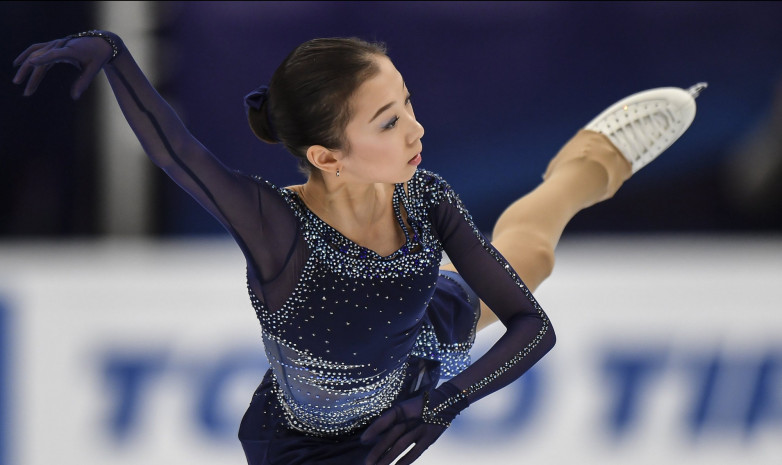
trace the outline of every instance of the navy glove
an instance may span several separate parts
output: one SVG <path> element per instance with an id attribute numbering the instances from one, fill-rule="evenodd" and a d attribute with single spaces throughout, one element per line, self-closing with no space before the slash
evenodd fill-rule
<path id="1" fill-rule="evenodd" d="M 13 65 L 20 67 L 12 81 L 16 84 L 21 84 L 27 80 L 24 92 L 25 96 L 33 95 L 49 68 L 58 63 L 68 63 L 79 69 L 81 73 L 73 85 L 70 96 L 74 99 L 78 99 L 102 68 L 106 64 L 122 52 L 124 46 L 120 38 L 112 33 L 104 31 L 90 31 L 43 43 L 35 44 L 29 47 L 14 60 Z"/>
<path id="2" fill-rule="evenodd" d="M 397 465 L 408 465 L 421 456 L 423 452 L 441 436 L 458 413 L 469 405 L 465 397 L 440 410 L 436 407 L 444 405 L 445 400 L 458 400 L 459 389 L 449 383 L 445 383 L 436 389 L 414 398 L 401 402 L 385 412 L 372 423 L 361 436 L 362 443 L 376 443 L 366 458 L 366 465 L 389 465 L 410 446 L 415 444 L 397 463 Z"/>

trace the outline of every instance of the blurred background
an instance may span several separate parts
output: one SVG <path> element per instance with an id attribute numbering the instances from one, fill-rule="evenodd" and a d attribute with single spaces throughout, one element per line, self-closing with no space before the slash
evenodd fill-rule
<path id="1" fill-rule="evenodd" d="M 147 160 L 123 119 L 102 74 L 78 102 L 68 96 L 77 70 L 65 65 L 52 68 L 35 95 L 23 98 L 21 87 L 12 84 L 14 58 L 28 46 L 92 28 L 116 31 L 161 93 L 201 141 L 226 164 L 283 186 L 304 181 L 289 154 L 256 140 L 246 123 L 242 97 L 269 79 L 279 63 L 298 44 L 314 37 L 353 36 L 384 42 L 411 91 L 417 117 L 426 129 L 422 167 L 439 173 L 455 187 L 481 229 L 488 231 L 506 205 L 536 186 L 550 158 L 581 127 L 614 101 L 646 88 L 710 83 L 699 99 L 694 124 L 676 144 L 627 183 L 614 198 L 579 214 L 565 232 L 554 273 L 537 294 L 558 330 L 558 347 L 519 382 L 470 408 L 424 456 L 422 464 L 471 463 L 486 459 L 504 463 L 598 463 L 777 464 L 782 457 L 782 318 L 779 307 L 782 289 L 782 2 L 488 2 L 1 2 L 0 18 L 3 28 L 0 145 L 0 465 L 74 464 L 243 463 L 235 433 L 242 414 L 266 366 L 257 323 L 246 295 L 243 258 L 222 227 Z M 502 328 L 491 328 L 479 337 L 477 352 L 484 350 Z"/>

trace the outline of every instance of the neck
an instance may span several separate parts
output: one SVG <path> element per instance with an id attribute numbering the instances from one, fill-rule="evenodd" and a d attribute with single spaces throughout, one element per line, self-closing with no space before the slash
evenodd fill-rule
<path id="1" fill-rule="evenodd" d="M 334 226 L 349 229 L 356 227 L 365 227 L 376 223 L 387 215 L 391 204 L 390 197 L 393 193 L 393 185 L 370 183 L 351 183 L 336 179 L 326 179 L 321 174 L 311 175 L 308 181 L 297 189 L 298 194 L 309 208 L 326 222 Z"/>

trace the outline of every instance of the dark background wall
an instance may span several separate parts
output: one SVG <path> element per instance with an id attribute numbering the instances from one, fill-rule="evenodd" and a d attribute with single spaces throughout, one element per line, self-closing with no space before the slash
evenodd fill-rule
<path id="1" fill-rule="evenodd" d="M 782 121 L 773 115 L 782 111 L 782 2 L 160 2 L 151 21 L 159 43 L 157 68 L 164 77 L 158 86 L 201 141 L 230 166 L 261 175 L 278 185 L 303 182 L 290 156 L 255 139 L 245 122 L 242 98 L 245 93 L 268 80 L 279 62 L 299 43 L 318 36 L 355 36 L 384 42 L 412 92 L 417 116 L 426 129 L 423 167 L 442 174 L 458 190 L 481 228 L 489 230 L 495 218 L 509 202 L 536 186 L 548 160 L 571 135 L 605 107 L 629 93 L 660 86 L 687 87 L 702 80 L 710 83 L 698 101 L 698 113 L 691 129 L 669 151 L 627 183 L 615 198 L 578 215 L 568 229 L 575 232 L 778 232 L 782 226 L 780 181 L 782 177 Z M 10 84 L 12 58 L 29 44 L 96 27 L 91 3 L 5 2 L 0 5 L 3 28 L 9 33 L 3 47 L 2 118 L 0 165 L 0 234 L 7 237 L 99 235 L 94 219 L 94 159 L 89 98 L 73 104 L 66 95 L 72 70 L 59 70 L 59 77 L 44 84 L 35 99 L 22 99 L 20 89 Z M 154 235 L 222 234 L 221 228 L 171 182 L 156 173 Z"/>
<path id="2" fill-rule="evenodd" d="M 96 154 L 92 128 L 95 122 L 91 109 L 94 104 L 94 93 L 89 93 L 77 105 L 69 98 L 68 87 L 77 75 L 74 67 L 62 66 L 51 69 L 46 84 L 40 87 L 34 100 L 22 98 L 22 89 L 10 83 L 16 70 L 10 64 L 30 44 L 49 40 L 94 26 L 93 5 L 89 2 L 5 2 L 0 4 L 0 25 L 3 31 L 3 44 L 0 48 L 0 170 L 0 237 L 51 236 L 66 236 L 92 234 L 96 230 L 94 196 Z"/>

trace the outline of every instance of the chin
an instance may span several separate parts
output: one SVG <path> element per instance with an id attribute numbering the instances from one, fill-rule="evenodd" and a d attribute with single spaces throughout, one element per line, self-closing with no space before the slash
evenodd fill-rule
<path id="1" fill-rule="evenodd" d="M 379 178 L 375 178 L 373 182 L 377 183 L 388 184 L 400 184 L 405 183 L 411 180 L 414 175 L 419 167 L 415 166 L 408 166 L 405 170 L 397 174 L 397 175 Z"/>
<path id="2" fill-rule="evenodd" d="M 408 174 L 405 178 L 404 180 L 400 181 L 400 183 L 402 183 L 410 181 L 418 169 L 418 166 L 412 166 Z"/>

